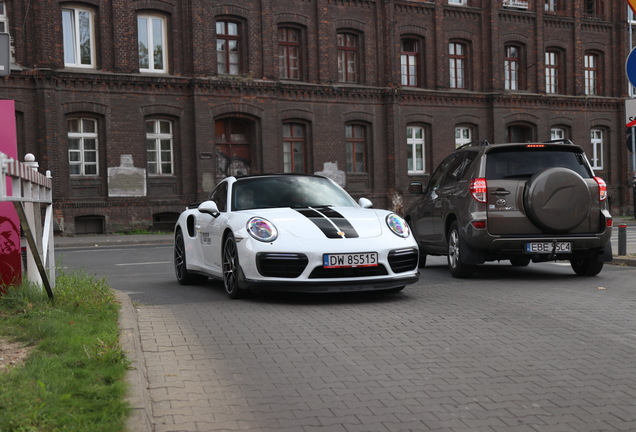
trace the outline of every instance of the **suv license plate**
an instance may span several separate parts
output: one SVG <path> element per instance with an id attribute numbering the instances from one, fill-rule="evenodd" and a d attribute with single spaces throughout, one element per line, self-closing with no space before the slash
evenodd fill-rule
<path id="1" fill-rule="evenodd" d="M 378 254 L 375 252 L 370 252 L 368 253 L 357 253 L 335 254 L 323 254 L 323 264 L 324 268 L 342 268 L 361 267 L 378 266 Z"/>
<path id="2" fill-rule="evenodd" d="M 556 242 L 556 245 L 552 242 L 531 242 L 526 244 L 526 253 L 552 253 L 553 251 L 556 253 L 571 253 L 571 242 Z"/>

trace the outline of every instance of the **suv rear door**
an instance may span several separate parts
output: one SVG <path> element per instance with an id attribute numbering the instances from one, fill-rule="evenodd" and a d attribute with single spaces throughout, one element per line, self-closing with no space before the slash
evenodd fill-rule
<path id="1" fill-rule="evenodd" d="M 600 206 L 598 198 L 598 185 L 580 147 L 571 145 L 530 144 L 523 146 L 518 145 L 512 146 L 492 147 L 486 154 L 486 175 L 488 190 L 487 226 L 490 233 L 498 235 L 538 235 L 544 233 L 560 234 L 598 232 L 600 228 Z"/>

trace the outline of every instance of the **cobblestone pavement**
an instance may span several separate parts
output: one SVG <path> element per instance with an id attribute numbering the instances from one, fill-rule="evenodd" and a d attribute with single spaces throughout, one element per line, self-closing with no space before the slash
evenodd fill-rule
<path id="1" fill-rule="evenodd" d="M 136 306 L 150 413 L 147 431 L 361 431 L 593 431 L 636 430 L 636 296 L 632 268 L 611 267 L 611 277 L 583 279 L 571 276 L 571 269 L 561 269 L 555 264 L 546 264 L 555 268 L 544 272 L 506 267 L 503 275 L 468 282 L 451 280 L 408 287 L 401 295 L 353 295 L 324 297 L 267 295 L 244 301 L 228 301 L 217 283 L 203 288 L 205 295 L 192 303 L 185 294 L 176 304 Z M 441 262 L 428 270 L 435 274 L 447 271 Z M 514 282 L 524 276 L 525 283 Z"/>
<path id="2" fill-rule="evenodd" d="M 117 291 L 122 303 L 122 342 L 132 362 L 130 401 L 135 410 L 130 423 L 130 432 L 217 431 L 301 432 L 310 431 L 346 432 L 405 431 L 501 432 L 636 431 L 636 293 L 633 267 L 607 266 L 597 278 L 579 278 L 563 263 L 534 264 L 520 269 L 505 265 L 488 266 L 469 281 L 450 278 L 443 257 L 430 257 L 419 282 L 397 295 L 360 294 L 335 296 L 261 295 L 242 301 L 229 301 L 219 283 L 180 288 L 173 280 L 171 266 L 160 260 L 152 260 L 159 270 L 148 274 L 147 283 L 152 296 Z M 171 237 L 150 239 L 136 236 L 127 240 L 134 245 L 167 243 Z M 81 241 L 121 245 L 121 239 L 86 238 Z"/>

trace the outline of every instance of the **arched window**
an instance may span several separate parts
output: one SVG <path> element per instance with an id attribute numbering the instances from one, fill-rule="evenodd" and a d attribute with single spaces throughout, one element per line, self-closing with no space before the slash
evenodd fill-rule
<path id="1" fill-rule="evenodd" d="M 68 135 L 68 148 L 69 172 L 71 176 L 97 176 L 99 173 L 98 161 L 99 163 L 98 146 L 98 121 L 92 118 L 76 117 L 67 119 Z"/>
<path id="2" fill-rule="evenodd" d="M 281 79 L 300 80 L 302 76 L 301 64 L 301 32 L 298 28 L 284 27 L 280 27 L 278 31 L 279 57 L 279 76 Z"/>
<path id="3" fill-rule="evenodd" d="M 345 126 L 346 171 L 350 173 L 363 173 L 368 172 L 367 161 L 367 135 L 366 126 L 359 124 L 349 124 Z"/>
<path id="4" fill-rule="evenodd" d="M 141 14 L 137 16 L 138 30 L 139 66 L 140 72 L 151 72 L 164 73 L 168 71 L 167 60 L 167 56 L 166 21 L 164 17 L 155 15 L 145 14 Z"/>
<path id="5" fill-rule="evenodd" d="M 422 56 L 420 54 L 421 45 L 418 39 L 412 38 L 404 38 L 401 42 L 401 84 L 404 86 L 416 87 L 420 85 L 419 71 L 421 67 L 420 64 Z"/>
<path id="6" fill-rule="evenodd" d="M 146 120 L 147 165 L 147 171 L 149 175 L 174 175 L 173 152 L 173 125 L 171 121 L 159 119 Z"/>
<path id="7" fill-rule="evenodd" d="M 307 172 L 306 155 L 306 128 L 304 124 L 298 123 L 285 123 L 283 126 L 283 171 L 287 173 L 303 173 Z"/>
<path id="8" fill-rule="evenodd" d="M 241 58 L 242 54 L 241 39 L 241 26 L 239 22 L 227 20 L 218 20 L 216 24 L 217 56 L 217 74 L 237 75 L 242 73 L 242 69 Z"/>
<path id="9" fill-rule="evenodd" d="M 359 43 L 359 37 L 357 34 L 349 32 L 338 32 L 337 37 L 338 63 L 338 82 L 346 82 L 355 83 L 359 82 L 359 68 L 360 64 Z"/>
<path id="10" fill-rule="evenodd" d="M 466 75 L 468 63 L 467 60 L 467 48 L 465 44 L 460 42 L 452 42 L 449 43 L 449 49 L 448 53 L 449 57 L 449 62 L 450 88 L 455 88 L 462 89 L 466 88 Z"/>
<path id="11" fill-rule="evenodd" d="M 516 45 L 505 45 L 504 70 L 504 86 L 506 90 L 519 90 L 521 87 L 521 48 Z"/>
<path id="12" fill-rule="evenodd" d="M 421 126 L 408 126 L 406 131 L 407 141 L 407 170 L 409 175 L 421 174 L 425 173 L 425 143 L 426 141 L 425 128 Z"/>

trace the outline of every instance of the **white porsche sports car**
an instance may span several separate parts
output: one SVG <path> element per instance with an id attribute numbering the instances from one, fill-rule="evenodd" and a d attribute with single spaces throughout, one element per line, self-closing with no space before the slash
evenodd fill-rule
<path id="1" fill-rule="evenodd" d="M 399 216 L 386 210 L 372 209 L 369 199 L 361 198 L 358 203 L 336 183 L 322 176 L 294 174 L 229 177 L 220 182 L 205 201 L 191 205 L 180 215 L 175 228 L 174 265 L 178 282 L 185 285 L 204 281 L 209 277 L 223 280 L 226 292 L 232 298 L 239 298 L 254 290 L 263 289 L 283 291 L 332 292 L 379 290 L 397 291 L 418 280 L 418 247 L 406 222 Z"/>

